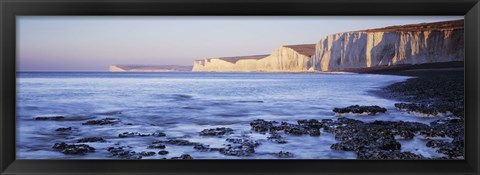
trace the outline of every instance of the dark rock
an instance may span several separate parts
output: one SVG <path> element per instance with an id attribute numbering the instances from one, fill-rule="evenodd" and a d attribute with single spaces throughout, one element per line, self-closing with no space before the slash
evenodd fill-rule
<path id="1" fill-rule="evenodd" d="M 65 154 L 82 155 L 91 152 L 95 152 L 95 148 L 88 146 L 90 145 L 82 144 L 67 144 L 63 142 L 59 143 L 55 143 L 53 147 L 52 148 L 56 150 L 58 150 Z"/>
<path id="2" fill-rule="evenodd" d="M 391 151 L 379 150 L 375 150 L 373 151 L 363 151 L 358 153 L 358 159 L 372 159 L 376 160 L 383 159 L 408 159 L 412 160 L 421 159 L 425 159 L 425 157 L 409 152 Z"/>
<path id="3" fill-rule="evenodd" d="M 309 119 L 311 120 L 299 120 L 297 121 L 298 125 L 307 127 L 308 128 L 314 128 L 318 129 L 322 127 L 323 126 L 322 122 L 317 121 L 319 120 L 313 119 Z"/>
<path id="4" fill-rule="evenodd" d="M 95 120 L 90 120 L 84 123 L 81 124 L 83 125 L 113 125 L 119 123 L 120 121 L 119 119 L 111 118 L 103 118 L 105 119 Z"/>
<path id="5" fill-rule="evenodd" d="M 157 153 L 160 155 L 165 155 L 169 153 L 168 151 L 162 150 Z"/>
<path id="6" fill-rule="evenodd" d="M 164 149 L 167 147 L 165 145 L 161 144 L 153 144 L 151 145 L 150 146 L 149 144 L 148 149 Z"/>
<path id="7" fill-rule="evenodd" d="M 229 128 L 221 127 L 220 128 L 206 129 L 201 131 L 200 134 L 202 136 L 222 136 L 228 134 L 233 134 L 233 129 Z"/>
<path id="8" fill-rule="evenodd" d="M 166 134 L 162 132 L 151 133 L 147 133 L 131 132 L 125 132 L 120 134 L 117 136 L 121 138 L 138 137 L 144 137 L 151 136 L 162 137 L 166 136 Z"/>
<path id="9" fill-rule="evenodd" d="M 77 143 L 94 142 L 106 142 L 106 140 L 100 137 L 89 137 L 87 138 L 83 138 L 79 140 L 77 140 Z"/>
<path id="10" fill-rule="evenodd" d="M 140 159 L 143 157 L 140 154 L 130 150 L 126 149 L 126 147 L 122 146 L 120 147 L 111 147 L 107 148 L 107 151 L 113 156 L 123 159 Z"/>
<path id="11" fill-rule="evenodd" d="M 426 146 L 434 148 L 438 148 L 437 152 L 440 153 L 447 155 L 448 158 L 451 159 L 455 159 L 460 158 L 464 156 L 464 146 L 463 142 L 446 142 L 438 140 L 431 140 L 427 142 Z"/>
<path id="12" fill-rule="evenodd" d="M 155 152 L 147 152 L 143 151 L 139 153 L 141 156 L 146 157 L 155 155 Z"/>
<path id="13" fill-rule="evenodd" d="M 289 152 L 279 151 L 281 152 L 276 153 L 275 155 L 280 158 L 286 158 L 293 157 L 293 154 Z"/>
<path id="14" fill-rule="evenodd" d="M 174 139 L 170 139 L 168 140 L 163 140 L 155 141 L 151 144 L 163 143 L 175 145 L 184 146 L 191 146 L 196 144 L 198 143 L 187 141 L 189 140 Z"/>
<path id="15" fill-rule="evenodd" d="M 199 144 L 195 144 L 195 146 L 193 148 L 200 151 L 206 151 L 204 152 L 213 151 L 218 151 L 221 149 L 219 148 L 210 148 L 210 146 L 209 145 Z"/>
<path id="16" fill-rule="evenodd" d="M 269 130 L 273 129 L 273 124 L 278 123 L 274 121 L 266 121 L 262 119 L 257 119 L 250 123 L 251 129 L 255 131 L 262 132 L 269 131 Z"/>
<path id="17" fill-rule="evenodd" d="M 432 140 L 427 142 L 426 146 L 430 147 L 437 148 L 437 152 L 447 155 L 444 159 L 454 159 L 464 157 L 464 129 L 465 124 L 464 117 L 464 80 L 463 71 L 449 71 L 448 73 L 440 74 L 436 72 L 432 72 L 428 75 L 424 71 L 420 76 L 415 74 L 416 78 L 411 78 L 406 81 L 392 84 L 384 88 L 383 91 L 376 93 L 387 98 L 392 98 L 407 102 L 394 104 L 397 109 L 434 116 L 444 116 L 447 118 L 442 118 L 430 123 L 430 126 L 426 126 L 419 125 L 413 126 L 408 123 L 402 123 L 403 127 L 398 127 L 395 129 L 409 128 L 409 131 L 413 133 L 418 132 L 424 137 L 428 139 L 434 137 L 448 137 L 453 138 L 453 142 L 448 142 L 436 140 Z"/>
<path id="18" fill-rule="evenodd" d="M 243 145 L 255 147 L 259 146 L 260 144 L 259 142 L 245 138 L 227 138 L 226 141 L 231 143 Z"/>
<path id="19" fill-rule="evenodd" d="M 70 131 L 74 128 L 70 127 L 65 127 L 67 128 L 58 128 L 54 131 L 63 132 Z"/>
<path id="20" fill-rule="evenodd" d="M 382 141 L 382 142 L 379 147 L 379 149 L 384 150 L 393 151 L 402 149 L 401 148 L 401 144 L 393 140 L 388 140 L 386 141 Z"/>
<path id="21" fill-rule="evenodd" d="M 250 145 L 237 145 L 228 144 L 225 148 L 221 148 L 219 152 L 225 155 L 238 156 L 249 156 L 255 153 L 254 146 Z"/>
<path id="22" fill-rule="evenodd" d="M 310 136 L 320 136 L 320 130 L 316 128 L 311 128 L 313 129 L 309 129 L 308 132 Z"/>
<path id="23" fill-rule="evenodd" d="M 395 107 L 399 110 L 410 112 L 416 112 L 424 115 L 431 116 L 437 116 L 442 113 L 447 113 L 446 109 L 442 110 L 437 108 L 433 106 L 429 106 L 424 104 L 406 103 L 397 103 L 396 102 Z"/>
<path id="24" fill-rule="evenodd" d="M 221 148 L 219 149 L 220 153 L 221 153 L 225 155 L 238 156 L 249 156 L 256 152 L 255 151 L 254 148 L 260 145 L 260 143 L 254 140 L 245 137 L 242 137 L 238 138 L 229 138 L 225 140 L 233 144 L 229 144 L 225 145 L 225 148 Z"/>
<path id="25" fill-rule="evenodd" d="M 284 130 L 285 134 L 298 135 L 308 134 L 308 131 L 306 129 L 299 127 L 290 127 Z"/>
<path id="26" fill-rule="evenodd" d="M 185 160 L 194 159 L 188 154 L 183 154 L 179 157 L 173 157 L 170 159 L 176 159 Z"/>
<path id="27" fill-rule="evenodd" d="M 361 114 L 366 113 L 370 115 L 374 115 L 377 113 L 384 113 L 388 110 L 385 108 L 383 108 L 375 105 L 373 106 L 365 106 L 353 105 L 343 108 L 334 108 L 333 111 L 334 112 L 338 114 L 349 113 L 357 114 Z"/>
<path id="28" fill-rule="evenodd" d="M 103 112 L 97 113 L 95 114 L 102 115 L 115 115 L 122 114 L 122 112 L 120 111 L 110 111 L 108 112 Z"/>
<path id="29" fill-rule="evenodd" d="M 321 128 L 323 124 L 320 122 L 314 119 L 308 120 L 300 120 L 296 121 L 300 124 L 291 124 L 286 122 L 282 122 L 279 124 L 278 122 L 274 121 L 266 121 L 261 119 L 257 119 L 250 123 L 252 130 L 260 132 L 264 132 L 268 131 L 272 133 L 273 132 L 279 131 L 283 130 L 285 134 L 296 135 L 303 135 L 320 136 L 320 132 L 319 128 Z"/>
<path id="30" fill-rule="evenodd" d="M 33 119 L 38 120 L 43 120 L 58 121 L 62 121 L 66 118 L 63 116 L 53 116 L 51 117 L 37 117 Z"/>
<path id="31" fill-rule="evenodd" d="M 287 143 L 287 141 L 283 139 L 284 138 L 280 135 L 276 133 L 270 133 L 270 136 L 267 137 L 267 141 L 268 140 L 275 142 L 279 144 L 283 144 Z"/>
<path id="32" fill-rule="evenodd" d="M 447 143 L 443 141 L 437 140 L 431 140 L 427 142 L 426 145 L 427 147 L 431 147 L 436 148 L 441 147 L 447 145 Z"/>

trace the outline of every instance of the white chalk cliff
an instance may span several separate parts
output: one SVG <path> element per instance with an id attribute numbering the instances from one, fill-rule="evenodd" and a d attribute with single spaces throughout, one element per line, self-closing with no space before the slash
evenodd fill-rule
<path id="1" fill-rule="evenodd" d="M 337 71 L 348 70 L 358 68 L 365 68 L 406 64 L 416 64 L 460 61 L 464 61 L 464 33 L 463 20 L 459 21 L 454 21 L 435 23 L 429 23 L 400 26 L 394 26 L 385 28 L 342 33 L 327 36 L 319 41 L 316 45 L 313 60 L 316 70 L 325 71 Z"/>
<path id="2" fill-rule="evenodd" d="M 314 66 L 309 64 L 314 51 L 315 44 L 306 44 L 302 45 L 297 45 L 281 46 L 277 48 L 269 55 L 239 56 L 241 57 L 225 57 L 204 59 L 195 61 L 192 71 L 201 71 L 224 72 L 304 72 L 309 70 L 309 68 Z"/>
<path id="3" fill-rule="evenodd" d="M 192 71 L 233 72 L 280 72 L 335 71 L 344 71 L 394 65 L 433 63 L 443 62 L 460 61 L 464 60 L 464 20 L 452 21 L 396 26 L 374 29 L 341 33 L 330 35 L 322 39 L 318 43 L 313 44 L 282 46 L 277 48 L 269 55 L 212 58 L 195 61 Z"/>

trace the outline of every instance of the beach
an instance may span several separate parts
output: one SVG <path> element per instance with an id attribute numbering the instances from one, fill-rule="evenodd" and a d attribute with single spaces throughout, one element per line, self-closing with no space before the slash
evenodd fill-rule
<path id="1" fill-rule="evenodd" d="M 463 77 L 458 69 L 448 70 L 442 69 L 434 73 L 428 74 L 434 70 L 405 70 L 385 73 L 359 74 L 293 74 L 271 73 L 20 73 L 19 78 L 19 93 L 17 149 L 17 158 L 52 159 L 446 159 L 463 159 L 463 96 L 458 96 L 463 88 Z"/>

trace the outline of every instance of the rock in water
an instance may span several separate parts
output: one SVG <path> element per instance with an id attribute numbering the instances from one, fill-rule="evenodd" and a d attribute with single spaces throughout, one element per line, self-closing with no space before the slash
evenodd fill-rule
<path id="1" fill-rule="evenodd" d="M 55 143 L 53 147 L 52 148 L 56 150 L 58 150 L 65 154 L 81 155 L 92 152 L 95 152 L 95 148 L 88 146 L 90 145 L 82 144 L 67 144 L 63 142 L 59 143 Z"/>
<path id="2" fill-rule="evenodd" d="M 220 128 L 206 129 L 201 131 L 200 134 L 202 136 L 221 136 L 231 134 L 233 134 L 233 129 L 229 128 L 222 127 Z"/>
<path id="3" fill-rule="evenodd" d="M 173 157 L 170 159 L 174 159 L 185 160 L 194 159 L 188 154 L 183 154 L 179 157 Z"/>
<path id="4" fill-rule="evenodd" d="M 101 137 L 90 137 L 86 138 L 83 138 L 78 140 L 77 143 L 93 142 L 106 142 L 106 140 Z"/>
<path id="5" fill-rule="evenodd" d="M 338 114 L 350 113 L 357 114 L 363 114 L 374 115 L 377 113 L 384 113 L 388 110 L 385 108 L 383 108 L 375 105 L 373 106 L 365 106 L 353 105 L 343 108 L 334 108 L 333 111 L 334 112 Z"/>
<path id="6" fill-rule="evenodd" d="M 111 147 L 107 148 L 107 150 L 112 156 L 117 157 L 121 159 L 141 159 L 142 157 L 142 155 L 133 151 L 132 151 L 128 149 L 124 146 L 119 146 L 121 147 Z"/>
<path id="7" fill-rule="evenodd" d="M 62 121 L 66 118 L 63 116 L 54 116 L 52 117 L 37 117 L 33 119 L 38 120 L 45 120 L 58 121 Z"/>
<path id="8" fill-rule="evenodd" d="M 143 151 L 139 153 L 140 155 L 146 157 L 155 155 L 155 152 L 147 152 Z"/>
<path id="9" fill-rule="evenodd" d="M 90 120 L 84 123 L 81 124 L 83 125 L 113 125 L 119 123 L 120 121 L 119 119 L 111 118 L 103 118 L 105 119 L 97 120 Z"/>

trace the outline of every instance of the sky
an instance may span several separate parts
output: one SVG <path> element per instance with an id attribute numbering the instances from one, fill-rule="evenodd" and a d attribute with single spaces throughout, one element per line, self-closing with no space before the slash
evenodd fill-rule
<path id="1" fill-rule="evenodd" d="M 350 31 L 406 24 L 463 19 L 463 16 L 363 16 L 275 16 L 251 16 L 247 17 L 219 16 L 87 16 L 17 16 L 17 71 L 108 71 L 108 66 L 117 64 L 156 65 L 193 65 L 194 60 L 216 57 L 241 56 L 250 55 L 269 54 L 277 47 L 284 45 L 305 44 L 317 43 L 321 38 L 331 34 Z"/>

